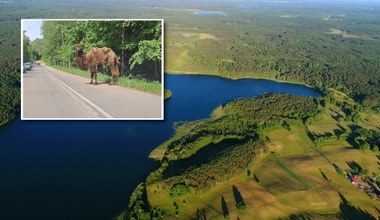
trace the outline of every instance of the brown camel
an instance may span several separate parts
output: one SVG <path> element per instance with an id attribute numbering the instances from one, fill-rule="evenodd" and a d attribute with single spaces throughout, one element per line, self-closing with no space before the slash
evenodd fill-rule
<path id="1" fill-rule="evenodd" d="M 91 48 L 84 56 L 83 48 L 80 46 L 75 46 L 76 52 L 75 56 L 77 66 L 83 70 L 88 69 L 91 75 L 91 84 L 93 84 L 93 80 L 95 80 L 94 85 L 98 84 L 97 83 L 97 66 L 102 64 L 104 69 L 107 65 L 110 68 L 112 76 L 112 81 L 111 79 L 110 85 L 114 85 L 116 78 L 120 75 L 118 67 L 119 63 L 120 64 L 118 56 L 114 52 L 111 48 L 104 47 L 100 48 L 95 47 Z"/>

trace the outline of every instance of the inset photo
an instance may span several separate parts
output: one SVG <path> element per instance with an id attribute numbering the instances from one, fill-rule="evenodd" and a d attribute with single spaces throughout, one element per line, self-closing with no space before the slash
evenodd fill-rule
<path id="1" fill-rule="evenodd" d="M 123 120 L 163 120 L 164 104 L 163 42 L 164 36 L 162 19 L 149 19 L 145 20 L 135 19 L 88 20 L 78 19 L 21 19 L 22 63 L 21 90 L 21 120 L 106 120 L 110 119 Z"/>

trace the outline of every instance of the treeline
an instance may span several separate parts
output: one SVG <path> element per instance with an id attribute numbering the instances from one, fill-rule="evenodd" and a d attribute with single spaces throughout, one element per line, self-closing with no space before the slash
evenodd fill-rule
<path id="1" fill-rule="evenodd" d="M 149 202 L 147 197 L 146 184 L 144 183 L 140 183 L 136 188 L 132 194 L 130 198 L 129 203 L 128 210 L 121 213 L 116 217 L 112 220 L 157 220 L 164 219 L 165 214 L 164 210 L 159 209 L 155 207 L 152 207 Z"/>
<path id="2" fill-rule="evenodd" d="M 278 124 L 281 119 L 293 119 L 305 121 L 310 117 L 312 117 L 319 112 L 317 101 L 310 97 L 286 94 L 265 94 L 257 98 L 238 99 L 225 105 L 222 109 L 225 115 L 232 116 L 236 118 L 243 118 L 260 126 L 266 127 Z"/>
<path id="3" fill-rule="evenodd" d="M 196 165 L 192 165 L 177 175 L 165 179 L 164 182 L 166 185 L 171 186 L 171 195 L 176 192 L 178 184 L 183 184 L 184 186 L 193 188 L 197 190 L 207 189 L 213 186 L 218 182 L 225 181 L 234 176 L 244 171 L 254 159 L 256 155 L 263 151 L 267 151 L 265 144 L 261 141 L 250 140 L 240 143 L 238 142 L 226 148 L 215 156 L 210 156 L 210 161 Z M 197 161 L 193 162 L 197 164 Z"/>
<path id="4" fill-rule="evenodd" d="M 280 37 L 256 38 L 228 40 L 220 42 L 208 41 L 198 42 L 195 50 L 192 50 L 188 53 L 192 60 L 193 66 L 206 66 L 213 72 L 230 77 L 259 76 L 265 76 L 277 79 L 300 82 L 315 86 L 328 87 L 333 87 L 346 93 L 358 101 L 370 106 L 376 106 L 380 101 L 380 69 L 379 56 L 372 56 L 366 55 L 367 48 L 363 47 L 355 53 L 348 43 L 341 37 L 336 37 L 329 42 L 318 36 L 314 36 L 309 40 L 303 40 L 295 41 L 291 36 L 282 36 Z M 357 42 L 354 44 L 370 44 L 364 40 L 352 39 L 351 42 Z"/>
<path id="5" fill-rule="evenodd" d="M 20 41 L 19 43 L 20 30 L 16 22 L 4 21 L 0 21 L 0 51 L 3 51 L 0 55 L 0 125 L 1 125 L 16 117 L 20 111 Z"/>
<path id="6" fill-rule="evenodd" d="M 129 75 L 141 77 L 150 80 L 156 80 L 161 81 L 161 52 L 162 48 L 161 41 L 161 21 L 93 21 L 44 21 L 42 27 L 42 33 L 44 37 L 42 57 L 47 63 L 55 65 L 70 66 L 75 65 L 75 45 L 82 45 L 84 49 L 85 53 L 92 47 L 110 47 L 120 58 L 122 75 Z"/>
<path id="7" fill-rule="evenodd" d="M 371 150 L 376 153 L 380 152 L 379 151 L 380 143 L 380 132 L 369 129 L 359 127 L 359 128 L 353 130 L 349 135 L 347 139 L 355 148 L 362 150 Z"/>

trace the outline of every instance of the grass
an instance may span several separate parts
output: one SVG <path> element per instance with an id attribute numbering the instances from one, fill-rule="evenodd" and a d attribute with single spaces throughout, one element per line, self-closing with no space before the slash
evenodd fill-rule
<path id="1" fill-rule="evenodd" d="M 157 160 L 161 160 L 163 157 L 166 151 L 169 144 L 181 137 L 187 132 L 194 126 L 196 125 L 198 121 L 193 121 L 195 122 L 188 122 L 181 124 L 179 124 L 175 125 L 175 133 L 172 137 L 161 144 L 157 147 L 150 153 L 149 158 L 151 158 Z"/>
<path id="2" fill-rule="evenodd" d="M 172 95 L 172 93 L 170 89 L 165 89 L 164 92 L 164 99 L 167 99 L 171 97 Z"/>
<path id="3" fill-rule="evenodd" d="M 331 112 L 330 115 L 329 116 L 327 112 L 322 114 L 322 117 L 320 121 L 314 122 L 311 124 L 307 126 L 309 130 L 310 131 L 317 134 L 322 135 L 327 132 L 334 133 L 334 130 L 337 129 L 339 130 L 340 129 L 336 120 L 334 120 L 331 116 L 332 114 L 336 115 L 337 114 L 332 112 L 333 111 L 327 110 Z"/>
<path id="4" fill-rule="evenodd" d="M 302 185 L 304 191 L 305 190 L 310 189 L 310 185 L 299 175 L 295 172 L 288 166 L 280 160 L 276 160 L 275 163 L 277 166 L 283 170 L 290 176 L 300 184 Z"/>
<path id="5" fill-rule="evenodd" d="M 161 95 L 162 87 L 161 83 L 157 81 L 148 81 L 144 79 L 121 76 L 116 80 L 116 85 L 123 87 L 130 88 L 153 94 L 160 95 Z M 84 71 L 77 68 L 70 67 L 56 66 L 51 66 L 53 67 L 60 70 L 76 75 L 84 77 L 90 79 L 90 74 L 88 71 Z M 109 83 L 111 80 L 111 76 L 99 72 L 98 71 L 97 76 L 98 81 L 103 82 Z"/>

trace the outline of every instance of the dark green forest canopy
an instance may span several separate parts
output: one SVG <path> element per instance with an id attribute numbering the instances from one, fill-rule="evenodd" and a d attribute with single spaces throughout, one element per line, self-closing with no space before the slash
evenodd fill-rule
<path id="1" fill-rule="evenodd" d="M 18 28 L 18 22 L 12 21 L 0 21 L 0 52 L 1 50 L 0 59 L 0 125 L 14 118 L 20 111 L 20 44 L 19 40 L 20 38 L 20 28 Z"/>

